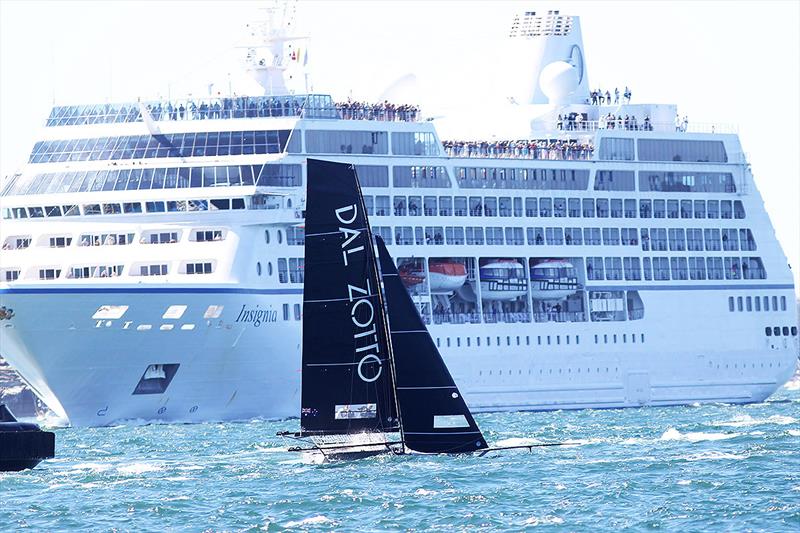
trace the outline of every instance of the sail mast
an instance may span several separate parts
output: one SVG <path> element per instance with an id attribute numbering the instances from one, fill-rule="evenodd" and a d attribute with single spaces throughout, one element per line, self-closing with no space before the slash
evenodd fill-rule
<path id="1" fill-rule="evenodd" d="M 400 438 L 404 451 L 406 450 L 402 415 L 397 395 L 397 376 L 389 315 L 389 310 L 385 296 L 385 290 L 383 284 L 383 275 L 381 267 L 381 262 L 376 255 L 375 251 L 378 244 L 373 235 L 371 228 L 371 224 L 367 223 L 366 229 L 369 241 L 372 244 L 371 249 L 373 255 L 375 267 L 375 273 L 377 277 L 377 292 L 382 314 L 386 319 L 382 321 L 387 342 L 388 352 L 389 370 L 391 374 L 391 383 L 395 384 L 391 389 L 392 394 L 399 426 Z M 363 210 L 366 213 L 363 195 L 361 191 L 360 183 L 357 179 L 357 187 Z M 357 178 L 357 173 L 354 166 L 354 172 Z"/>

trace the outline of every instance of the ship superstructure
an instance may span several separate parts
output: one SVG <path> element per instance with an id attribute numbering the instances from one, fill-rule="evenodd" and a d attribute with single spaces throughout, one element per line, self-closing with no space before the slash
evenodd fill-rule
<path id="1" fill-rule="evenodd" d="M 446 138 L 411 105 L 336 103 L 326 94 L 280 94 L 54 107 L 25 167 L 3 184 L 0 236 L 0 352 L 50 407 L 76 425 L 103 425 L 126 419 L 192 421 L 295 416 L 299 405 L 305 163 L 307 156 L 355 164 L 374 231 L 387 242 L 400 274 L 473 411 L 665 405 L 699 402 L 750 402 L 764 400 L 793 374 L 798 348 L 793 280 L 736 134 L 718 126 L 687 128 L 675 122 L 675 105 L 591 102 L 577 17 L 529 11 L 516 18 L 510 38 L 525 39 L 534 59 L 527 86 L 517 95 L 518 115 L 530 117 L 530 134 L 490 140 Z M 297 49 L 263 47 L 274 51 L 272 66 L 301 57 Z M 262 64 L 266 90 L 275 89 L 278 69 Z M 249 47 L 250 67 L 266 60 Z M 269 45 L 290 40 L 269 31 Z"/>

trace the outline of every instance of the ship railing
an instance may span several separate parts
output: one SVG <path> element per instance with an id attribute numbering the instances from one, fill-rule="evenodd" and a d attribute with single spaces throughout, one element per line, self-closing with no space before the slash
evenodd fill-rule
<path id="1" fill-rule="evenodd" d="M 599 130 L 634 131 L 675 132 L 698 133 L 722 133 L 733 134 L 738 133 L 738 128 L 735 124 L 717 123 L 701 123 L 685 121 L 663 122 L 649 122 L 637 118 L 635 122 L 629 119 L 626 123 L 625 117 L 615 117 L 615 119 L 604 119 L 589 121 L 578 121 L 570 122 L 566 120 L 553 122 L 554 128 L 559 131 L 580 132 L 595 132 Z"/>
<path id="2" fill-rule="evenodd" d="M 497 313 L 493 312 L 494 313 L 484 313 L 484 321 L 487 323 L 514 323 L 531 322 L 531 315 L 527 312 L 501 312 Z"/>
<path id="3" fill-rule="evenodd" d="M 476 324 L 481 322 L 479 313 L 448 313 L 434 312 L 432 316 L 434 324 Z"/>
<path id="4" fill-rule="evenodd" d="M 173 121 L 284 117 L 294 117 L 314 119 L 374 120 L 378 121 L 415 122 L 421 120 L 419 107 L 414 105 L 396 105 L 388 102 L 372 104 L 353 102 L 334 103 L 329 95 L 310 94 L 310 95 L 218 97 L 195 98 L 190 96 L 186 98 L 144 102 L 141 104 L 147 109 L 154 121 Z M 131 103 L 66 106 L 58 106 L 53 108 L 45 126 L 61 126 L 137 122 L 143 121 L 138 102 Z"/>
<path id="5" fill-rule="evenodd" d="M 539 323 L 548 322 L 582 322 L 586 321 L 586 316 L 584 312 L 580 311 L 556 311 L 553 310 L 545 312 L 533 312 L 533 321 Z"/>
<path id="6" fill-rule="evenodd" d="M 544 160 L 590 160 L 595 148 L 589 144 L 574 146 L 566 144 L 561 146 L 554 144 L 537 145 L 535 141 L 521 141 L 501 141 L 489 143 L 462 141 L 443 141 L 444 153 L 450 157 L 479 158 L 498 158 Z"/>

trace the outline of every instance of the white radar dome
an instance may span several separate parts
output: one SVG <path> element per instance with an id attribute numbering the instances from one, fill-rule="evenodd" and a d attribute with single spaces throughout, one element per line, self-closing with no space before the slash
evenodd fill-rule
<path id="1" fill-rule="evenodd" d="M 553 104 L 564 103 L 575 92 L 579 84 L 579 74 L 572 64 L 562 61 L 556 61 L 549 64 L 542 69 L 539 78 L 539 83 L 542 91 Z"/>

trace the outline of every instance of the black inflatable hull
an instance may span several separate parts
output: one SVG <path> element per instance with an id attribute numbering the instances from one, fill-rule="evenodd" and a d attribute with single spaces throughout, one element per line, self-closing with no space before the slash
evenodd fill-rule
<path id="1" fill-rule="evenodd" d="M 53 458 L 55 454 L 55 433 L 43 431 L 35 424 L 18 422 L 4 405 L 0 405 L 0 471 L 6 472 L 11 471 L 18 471 L 33 468 L 45 459 Z"/>

